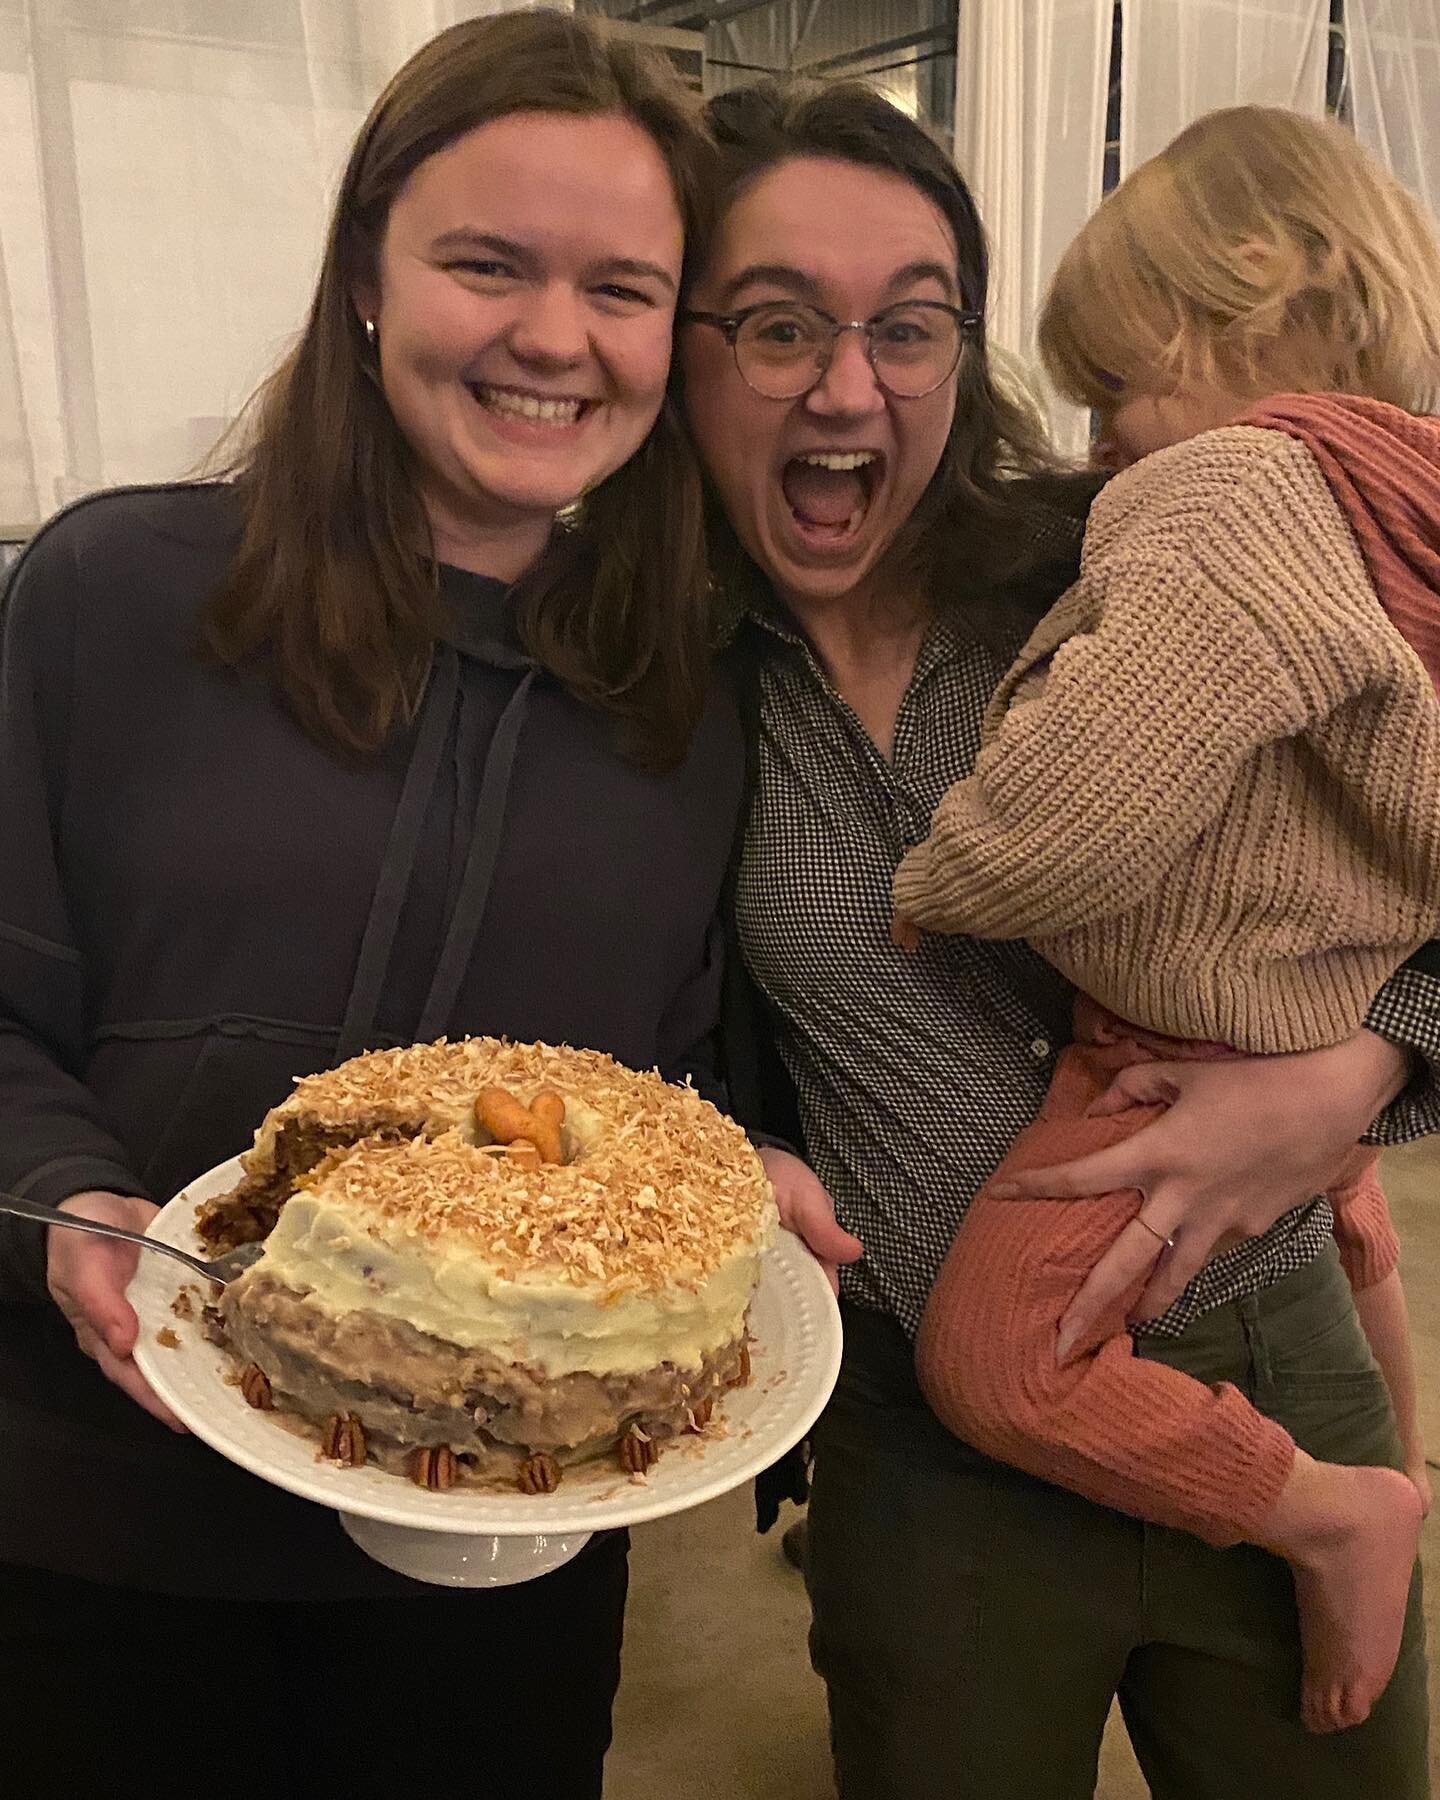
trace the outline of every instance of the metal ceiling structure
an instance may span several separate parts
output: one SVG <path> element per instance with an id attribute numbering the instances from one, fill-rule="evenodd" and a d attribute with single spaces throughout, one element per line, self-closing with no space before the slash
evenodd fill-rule
<path id="1" fill-rule="evenodd" d="M 576 12 L 604 15 L 646 31 L 694 34 L 696 48 L 703 46 L 705 91 L 711 94 L 742 83 L 764 72 L 796 73 L 831 79 L 858 76 L 871 80 L 914 115 L 949 131 L 952 119 L 959 0 L 576 0 Z"/>

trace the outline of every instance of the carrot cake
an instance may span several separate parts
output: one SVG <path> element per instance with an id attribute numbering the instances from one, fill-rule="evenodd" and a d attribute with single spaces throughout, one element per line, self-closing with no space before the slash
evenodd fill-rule
<path id="1" fill-rule="evenodd" d="M 216 1331 L 239 1362 L 245 1398 L 303 1420 L 338 1461 L 377 1463 L 432 1488 L 507 1475 L 529 1492 L 554 1489 L 566 1464 L 601 1455 L 643 1473 L 669 1438 L 704 1428 L 717 1395 L 748 1378 L 747 1313 L 776 1214 L 761 1161 L 739 1127 L 694 1092 L 590 1051 L 471 1038 L 371 1053 L 302 1081 L 260 1126 L 239 1188 L 203 1209 L 198 1229 L 215 1251 L 263 1238 L 262 1257 L 223 1292 Z"/>

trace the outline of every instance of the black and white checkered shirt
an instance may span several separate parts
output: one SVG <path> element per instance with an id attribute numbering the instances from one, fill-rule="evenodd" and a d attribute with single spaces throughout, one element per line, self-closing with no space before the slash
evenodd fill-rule
<path id="1" fill-rule="evenodd" d="M 849 706 L 836 693 L 801 634 L 760 608 L 748 618 L 758 646 L 760 732 L 753 799 L 736 893 L 737 924 L 746 965 L 778 1016 L 781 1053 L 795 1083 L 808 1154 L 836 1204 L 838 1218 L 866 1245 L 864 1258 L 840 1274 L 846 1297 L 892 1314 L 913 1334 L 928 1293 L 971 1198 L 1037 1111 L 1069 1029 L 1070 987 L 1024 944 L 925 934 L 918 953 L 901 953 L 890 942 L 891 879 L 903 851 L 923 838 L 940 795 L 974 766 L 984 711 L 1005 661 L 944 619 L 931 627 L 898 714 L 891 761 L 885 760 Z M 1177 1336 L 1192 1319 L 1216 1305 L 1259 1291 L 1314 1258 L 1331 1236 L 1330 1207 L 1319 1199 L 1283 1215 L 1267 1232 L 1215 1257 L 1147 1335 Z M 1440 1062 L 1440 977 L 1406 970 L 1386 990 L 1367 1023 Z M 1440 1095 L 1433 1083 L 1389 1110 L 1376 1137 L 1398 1142 L 1440 1127 Z"/>

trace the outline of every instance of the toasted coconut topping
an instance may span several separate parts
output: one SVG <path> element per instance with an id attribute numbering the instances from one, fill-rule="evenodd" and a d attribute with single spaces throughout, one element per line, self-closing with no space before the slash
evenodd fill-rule
<path id="1" fill-rule="evenodd" d="M 623 1293 L 700 1283 L 729 1258 L 766 1240 L 773 1220 L 773 1197 L 760 1160 L 740 1128 L 692 1090 L 625 1067 L 599 1052 L 469 1038 L 366 1054 L 330 1071 L 300 1080 L 293 1095 L 269 1117 L 252 1154 L 259 1158 L 279 1123 L 296 1117 L 329 1127 L 389 1110 L 419 1110 L 436 1135 L 398 1142 L 371 1137 L 328 1154 L 296 1184 L 329 1202 L 339 1201 L 360 1227 L 397 1246 L 414 1237 L 483 1255 L 505 1279 L 544 1269 L 617 1299 Z M 590 1122 L 572 1161 L 529 1168 L 498 1146 L 474 1142 L 473 1097 L 483 1085 L 503 1086 L 528 1106 L 540 1089 L 553 1088 Z"/>

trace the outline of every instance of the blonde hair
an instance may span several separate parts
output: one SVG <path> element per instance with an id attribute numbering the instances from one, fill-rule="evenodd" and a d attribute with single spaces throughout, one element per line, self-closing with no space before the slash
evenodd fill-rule
<path id="1" fill-rule="evenodd" d="M 1204 116 L 1126 179 L 1090 219 L 1062 258 L 1042 311 L 1038 342 L 1050 378 L 1067 398 L 1104 409 L 1123 391 L 1165 395 L 1186 388 L 1221 388 L 1247 398 L 1280 391 L 1355 392 L 1422 413 L 1440 407 L 1440 244 L 1434 220 L 1410 192 L 1384 171 L 1345 128 L 1269 107 L 1243 106 Z"/>

